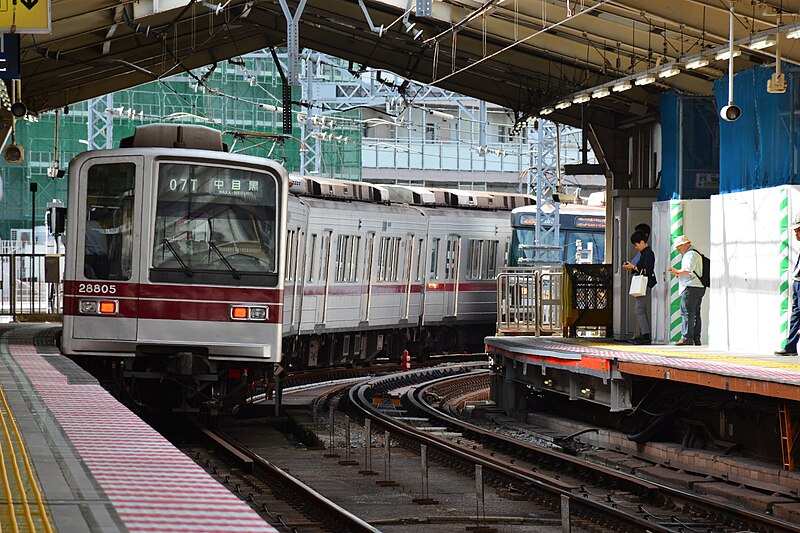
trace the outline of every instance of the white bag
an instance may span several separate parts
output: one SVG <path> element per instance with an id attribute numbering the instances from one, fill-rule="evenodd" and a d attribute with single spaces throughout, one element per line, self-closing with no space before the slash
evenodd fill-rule
<path id="1" fill-rule="evenodd" d="M 643 273 L 640 275 L 636 275 L 632 276 L 631 281 L 629 292 L 630 295 L 636 297 L 641 297 L 646 296 L 647 289 L 648 283 L 648 277 Z"/>

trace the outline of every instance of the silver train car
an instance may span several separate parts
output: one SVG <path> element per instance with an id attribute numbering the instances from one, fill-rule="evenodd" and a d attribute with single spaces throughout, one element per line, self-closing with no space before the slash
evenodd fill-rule
<path id="1" fill-rule="evenodd" d="M 483 337 L 494 333 L 496 318 L 496 273 L 505 265 L 511 234 L 508 210 L 534 202 L 531 196 L 390 186 L 307 177 L 293 177 L 288 211 L 286 272 L 284 296 L 284 342 L 287 364 L 295 368 L 367 364 L 380 355 L 397 361 L 404 349 L 419 359 L 433 353 L 483 349 Z"/>
<path id="2" fill-rule="evenodd" d="M 270 367 L 281 360 L 283 331 L 283 292 L 288 176 L 283 166 L 262 158 L 227 153 L 219 131 L 199 126 L 150 125 L 138 127 L 134 136 L 123 141 L 120 149 L 89 151 L 78 156 L 70 163 L 64 284 L 64 305 L 61 349 L 64 354 L 86 360 L 122 362 L 126 379 L 153 377 L 181 382 L 181 386 L 196 391 L 185 400 L 198 404 L 246 385 L 248 368 Z"/>
<path id="3" fill-rule="evenodd" d="M 166 382 L 187 393 L 180 400 L 187 409 L 233 396 L 258 379 L 268 378 L 276 364 L 297 368 L 368 364 L 378 356 L 398 360 L 404 349 L 417 358 L 432 353 L 482 349 L 484 336 L 494 333 L 496 317 L 496 273 L 506 265 L 511 240 L 510 209 L 534 203 L 531 196 L 377 185 L 312 177 L 290 177 L 279 164 L 265 159 L 228 153 L 219 131 L 199 126 L 143 125 L 118 149 L 87 152 L 71 161 L 68 214 L 62 352 L 89 365 L 111 366 L 121 380 L 121 388 L 142 390 Z"/>

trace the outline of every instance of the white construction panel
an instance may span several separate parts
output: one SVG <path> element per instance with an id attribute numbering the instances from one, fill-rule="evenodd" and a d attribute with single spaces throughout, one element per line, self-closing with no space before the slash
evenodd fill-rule
<path id="1" fill-rule="evenodd" d="M 798 209 L 791 207 L 800 205 L 800 188 L 795 186 L 782 186 L 772 188 L 726 194 L 712 197 L 711 204 L 713 254 L 712 282 L 711 335 L 710 344 L 712 348 L 743 352 L 770 353 L 782 346 L 784 336 L 781 332 L 781 321 L 788 319 L 780 310 L 787 293 L 781 291 L 781 277 L 788 279 L 797 256 L 798 247 L 790 227 L 791 221 Z M 785 242 L 790 242 L 789 265 L 788 272 L 780 273 L 780 245 Z M 789 220 L 789 227 L 782 226 L 781 220 Z"/>

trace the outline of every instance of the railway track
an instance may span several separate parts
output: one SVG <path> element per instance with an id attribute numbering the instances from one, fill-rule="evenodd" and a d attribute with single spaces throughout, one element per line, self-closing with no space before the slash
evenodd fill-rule
<path id="1" fill-rule="evenodd" d="M 486 374 L 466 365 L 456 378 L 456 371 L 435 369 L 371 379 L 351 388 L 348 396 L 354 408 L 413 449 L 423 445 L 442 462 L 470 471 L 480 464 L 485 478 L 499 485 L 510 486 L 534 501 L 561 512 L 565 520 L 586 529 L 599 531 L 704 532 L 724 532 L 753 531 L 779 533 L 800 531 L 796 525 L 768 516 L 643 479 L 554 450 L 524 443 L 471 424 L 433 408 L 423 396 L 438 385 L 436 396 L 469 397 L 485 384 Z M 461 444 L 416 428 L 382 411 L 374 401 L 376 397 L 395 396 L 399 390 L 404 392 L 404 406 L 461 435 Z M 479 446 L 486 446 L 490 451 L 483 453 L 476 452 Z"/>
<path id="2" fill-rule="evenodd" d="M 213 475 L 232 491 L 248 502 L 264 519 L 278 529 L 290 532 L 302 531 L 307 533 L 326 532 L 377 533 L 380 531 L 336 504 L 307 485 L 235 441 L 219 430 L 196 424 L 193 428 L 193 443 L 181 445 L 181 449 Z"/>

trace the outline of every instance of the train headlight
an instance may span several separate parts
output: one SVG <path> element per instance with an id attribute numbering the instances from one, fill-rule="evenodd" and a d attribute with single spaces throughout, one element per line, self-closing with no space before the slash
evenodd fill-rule
<path id="1" fill-rule="evenodd" d="M 105 315 L 118 315 L 118 301 L 114 300 L 79 300 L 79 312 L 82 314 Z"/>
<path id="2" fill-rule="evenodd" d="M 81 300 L 79 304 L 80 313 L 85 314 L 97 314 L 98 310 L 98 302 L 93 300 Z"/>
<path id="3" fill-rule="evenodd" d="M 231 307 L 230 316 L 233 320 L 239 320 L 262 321 L 266 320 L 268 316 L 268 311 L 266 307 L 254 306 L 239 305 Z"/>
<path id="4" fill-rule="evenodd" d="M 267 317 L 267 309 L 263 307 L 254 307 L 250 309 L 250 319 L 255 320 L 265 320 Z"/>

